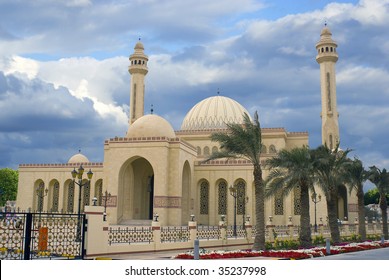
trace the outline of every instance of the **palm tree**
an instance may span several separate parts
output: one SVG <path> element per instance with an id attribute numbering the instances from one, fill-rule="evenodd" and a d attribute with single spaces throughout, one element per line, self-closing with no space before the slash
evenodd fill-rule
<path id="1" fill-rule="evenodd" d="M 287 150 L 282 150 L 274 157 L 267 160 L 265 166 L 270 168 L 270 173 L 266 180 L 266 186 L 265 193 L 266 197 L 271 196 L 282 190 L 284 197 L 297 187 L 300 187 L 301 192 L 300 193 L 301 208 L 300 223 L 301 229 L 299 239 L 301 246 L 306 247 L 310 247 L 312 243 L 310 222 L 309 205 L 310 201 L 309 192 L 310 188 L 314 193 L 313 184 L 313 163 L 311 157 L 310 150 L 305 146 L 303 147 L 295 148 L 289 151 Z"/>
<path id="2" fill-rule="evenodd" d="M 370 173 L 364 169 L 362 161 L 355 157 L 354 160 L 350 160 L 350 164 L 346 166 L 346 174 L 345 172 L 346 178 L 344 178 L 346 183 L 349 187 L 350 193 L 354 190 L 356 190 L 358 209 L 358 232 L 362 240 L 366 240 L 365 212 L 364 201 L 364 194 L 363 187 L 364 183 L 368 180 Z"/>
<path id="3" fill-rule="evenodd" d="M 343 151 L 339 149 L 339 143 L 335 149 L 331 150 L 325 145 L 320 146 L 314 150 L 312 152 L 314 163 L 315 180 L 319 187 L 322 189 L 326 199 L 328 218 L 332 241 L 335 243 L 341 242 L 338 221 L 337 207 L 338 199 L 338 187 L 343 185 L 346 171 L 346 165 L 350 164 L 347 155 L 350 151 L 350 150 Z"/>
<path id="4" fill-rule="evenodd" d="M 387 211 L 388 205 L 387 203 L 386 194 L 389 193 L 389 174 L 385 168 L 381 170 L 375 166 L 373 166 L 369 168 L 369 179 L 377 188 L 380 195 L 379 204 L 381 210 L 382 216 L 382 224 L 383 222 L 382 231 L 385 239 L 389 239 L 388 236 L 388 226 L 387 222 L 388 218 Z"/>
<path id="5" fill-rule="evenodd" d="M 261 136 L 261 130 L 257 112 L 255 111 L 253 123 L 246 113 L 243 116 L 243 124 L 227 123 L 227 132 L 216 132 L 211 135 L 211 140 L 214 141 L 219 142 L 221 151 L 213 152 L 205 162 L 210 160 L 224 158 L 228 159 L 237 158 L 243 158 L 251 162 L 253 166 L 253 172 L 255 191 L 255 203 L 256 225 L 256 233 L 254 241 L 253 250 L 265 250 L 265 228 L 264 205 L 264 190 L 261 166 L 260 155 L 262 145 Z"/>

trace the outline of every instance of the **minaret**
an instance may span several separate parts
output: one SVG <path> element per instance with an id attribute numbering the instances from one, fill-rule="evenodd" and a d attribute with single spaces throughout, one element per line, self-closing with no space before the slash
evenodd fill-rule
<path id="1" fill-rule="evenodd" d="M 322 125 L 322 144 L 327 146 L 332 150 L 340 142 L 339 131 L 338 119 L 339 115 L 337 111 L 335 65 L 338 59 L 338 55 L 336 51 L 337 46 L 336 42 L 332 40 L 332 34 L 326 24 L 321 32 L 320 39 L 316 45 L 317 53 L 316 60 L 320 66 L 321 93 L 322 113 L 321 111 Z"/>
<path id="2" fill-rule="evenodd" d="M 130 102 L 130 106 L 129 123 L 130 125 L 137 119 L 144 115 L 144 106 L 145 84 L 145 77 L 148 72 L 147 64 L 148 60 L 148 56 L 144 54 L 144 47 L 139 38 L 139 40 L 134 48 L 134 53 L 129 57 L 130 63 L 128 70 L 131 75 Z"/>

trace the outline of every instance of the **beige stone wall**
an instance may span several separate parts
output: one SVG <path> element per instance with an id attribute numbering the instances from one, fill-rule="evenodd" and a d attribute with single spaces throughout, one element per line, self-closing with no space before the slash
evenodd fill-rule
<path id="1" fill-rule="evenodd" d="M 85 170 L 85 174 L 90 168 L 94 174 L 91 181 L 90 198 L 89 204 L 93 203 L 91 199 L 95 196 L 94 191 L 94 187 L 97 181 L 103 179 L 103 165 L 100 163 L 82 163 L 78 164 L 27 164 L 19 166 L 19 178 L 17 200 L 17 206 L 22 210 L 26 210 L 31 209 L 32 211 L 36 211 L 36 207 L 38 196 L 36 193 L 36 189 L 39 182 L 43 182 L 45 187 L 49 190 L 48 194 L 43 199 L 44 202 L 43 207 L 43 211 L 51 211 L 51 205 L 48 203 L 52 201 L 52 192 L 53 182 L 56 180 L 59 184 L 59 203 L 58 210 L 61 211 L 61 210 L 65 211 L 65 207 L 64 203 L 66 200 L 65 183 L 72 181 L 71 172 L 74 168 L 78 168 L 82 164 Z M 74 211 L 77 212 L 79 187 L 76 185 L 74 196 Z M 83 177 L 86 178 L 86 173 Z"/>

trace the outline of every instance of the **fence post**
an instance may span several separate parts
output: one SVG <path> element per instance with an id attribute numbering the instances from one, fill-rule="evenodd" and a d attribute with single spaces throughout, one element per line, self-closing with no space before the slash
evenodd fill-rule
<path id="1" fill-rule="evenodd" d="M 196 240 L 197 238 L 197 222 L 195 221 L 190 221 L 188 222 L 189 236 L 189 240 L 192 242 Z"/>
<path id="2" fill-rule="evenodd" d="M 288 218 L 288 222 L 287 227 L 288 225 L 288 231 L 290 239 L 293 239 L 294 237 L 294 226 L 292 220 L 292 216 L 289 216 Z"/>
<path id="3" fill-rule="evenodd" d="M 245 223 L 245 227 L 247 236 L 246 237 L 248 241 L 248 242 L 252 242 L 252 226 L 250 222 L 251 221 L 246 221 Z"/>
<path id="4" fill-rule="evenodd" d="M 28 260 L 30 259 L 31 247 L 31 241 L 32 223 L 32 213 L 27 213 L 26 216 L 25 232 L 24 247 L 24 260 Z"/>
<path id="5" fill-rule="evenodd" d="M 344 235 L 345 236 L 347 237 L 350 236 L 349 222 L 347 218 L 348 217 L 345 217 L 343 222 L 342 224 L 344 231 L 343 229 Z"/>
<path id="6" fill-rule="evenodd" d="M 85 257 L 101 254 L 102 255 L 108 253 L 108 221 L 103 221 L 104 210 L 104 206 L 85 206 L 85 212 L 87 223 L 87 229 L 84 236 L 85 240 L 85 251 L 86 249 Z"/>
<path id="7" fill-rule="evenodd" d="M 154 242 L 154 250 L 159 250 L 161 247 L 161 242 L 162 244 L 161 237 L 161 226 L 159 221 L 152 221 L 153 240 Z"/>
<path id="8" fill-rule="evenodd" d="M 220 236 L 221 240 L 227 240 L 227 233 L 225 221 L 219 221 L 220 232 Z"/>
<path id="9" fill-rule="evenodd" d="M 273 225 L 272 220 L 273 217 L 271 216 L 269 216 L 269 218 L 268 222 L 266 226 L 267 229 L 269 234 L 268 233 L 269 238 L 269 242 L 274 242 L 275 239 L 277 234 L 276 234 L 275 230 L 275 226 Z"/>

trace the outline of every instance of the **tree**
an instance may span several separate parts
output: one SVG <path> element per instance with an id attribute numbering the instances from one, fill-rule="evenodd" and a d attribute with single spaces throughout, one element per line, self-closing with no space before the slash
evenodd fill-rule
<path id="1" fill-rule="evenodd" d="M 8 168 L 3 168 L 5 169 L 0 169 L 0 206 L 4 206 L 7 200 L 13 201 L 16 200 L 17 191 L 18 183 L 18 171 Z"/>
<path id="2" fill-rule="evenodd" d="M 350 164 L 346 166 L 346 171 L 344 180 L 349 187 L 350 193 L 354 190 L 356 190 L 358 209 L 358 232 L 362 240 L 366 240 L 365 212 L 364 201 L 364 194 L 363 187 L 364 183 L 368 180 L 369 176 L 369 172 L 366 171 L 363 166 L 362 161 L 355 157 L 354 160 L 350 160 Z"/>
<path id="3" fill-rule="evenodd" d="M 255 200 L 256 228 L 256 233 L 254 241 L 253 250 L 265 250 L 265 228 L 264 205 L 264 189 L 260 159 L 261 146 L 262 148 L 261 130 L 257 112 L 255 112 L 253 122 L 251 121 L 249 116 L 245 113 L 243 116 L 243 124 L 227 123 L 227 132 L 216 132 L 211 135 L 211 141 L 219 142 L 221 151 L 213 152 L 205 162 L 215 159 L 226 158 L 227 160 L 237 158 L 243 158 L 251 162 L 253 166 L 253 172 L 255 192 Z"/>
<path id="4" fill-rule="evenodd" d="M 374 189 L 371 189 L 366 192 L 365 191 L 364 200 L 364 204 L 366 205 L 373 204 L 377 204 L 379 203 L 379 199 L 380 195 L 377 188 L 372 188 Z M 387 194 L 386 195 L 386 199 L 388 203 L 388 207 L 389 205 L 389 193 Z"/>
<path id="5" fill-rule="evenodd" d="M 346 167 L 350 162 L 347 157 L 350 150 L 343 151 L 339 149 L 339 145 L 337 145 L 335 149 L 331 150 L 325 145 L 321 145 L 312 152 L 314 163 L 315 181 L 322 190 L 325 195 L 328 215 L 328 219 L 332 240 L 335 244 L 341 242 L 338 221 L 337 206 L 338 200 L 338 188 L 344 184 L 344 182 Z"/>
<path id="6" fill-rule="evenodd" d="M 386 197 L 386 196 L 389 192 L 389 174 L 385 168 L 381 170 L 377 167 L 373 166 L 369 168 L 369 179 L 376 187 L 379 193 L 379 206 L 381 210 L 382 220 L 382 232 L 384 236 L 385 239 L 389 239 L 388 234 L 388 226 L 387 222 L 388 218 L 387 211 L 388 207 L 388 203 Z"/>
<path id="7" fill-rule="evenodd" d="M 265 166 L 270 168 L 270 173 L 266 180 L 266 186 L 265 193 L 266 197 L 272 196 L 281 190 L 284 197 L 297 187 L 300 187 L 301 192 L 300 193 L 301 209 L 300 222 L 301 229 L 299 237 L 301 246 L 306 247 L 310 247 L 312 243 L 310 222 L 309 205 L 310 201 L 309 192 L 310 188 L 314 193 L 313 182 L 313 163 L 310 151 L 307 147 L 303 147 L 299 148 L 295 148 L 289 151 L 287 150 L 282 150 L 274 157 L 267 160 Z"/>

